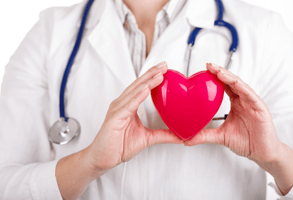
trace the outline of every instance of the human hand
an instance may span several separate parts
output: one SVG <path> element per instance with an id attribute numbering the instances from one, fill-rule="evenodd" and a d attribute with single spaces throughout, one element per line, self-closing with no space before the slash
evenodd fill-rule
<path id="1" fill-rule="evenodd" d="M 163 80 L 163 74 L 167 72 L 167 64 L 165 62 L 153 67 L 135 81 L 116 99 L 111 103 L 104 122 L 101 127 L 100 130 L 95 139 L 89 148 L 89 156 L 91 165 L 96 169 L 100 170 L 107 170 L 113 168 L 121 163 L 129 160 L 141 151 L 151 145 L 163 143 L 184 143 L 179 138 L 168 129 L 152 130 L 144 127 L 137 114 L 137 110 L 139 106 L 148 96 L 151 90 L 159 85 Z"/>
<path id="2" fill-rule="evenodd" d="M 213 129 L 204 129 L 193 138 L 190 140 L 185 142 L 185 145 L 190 146 L 205 143 L 213 143 L 220 144 L 225 146 L 238 155 L 246 157 L 259 163 L 268 163 L 276 159 L 279 155 L 279 150 L 282 143 L 278 139 L 270 111 L 260 97 L 245 83 L 237 76 L 224 68 L 216 66 L 211 64 L 207 64 L 207 69 L 218 77 L 225 85 L 225 91 L 230 98 L 231 104 L 231 110 L 226 120 L 220 127 Z"/>

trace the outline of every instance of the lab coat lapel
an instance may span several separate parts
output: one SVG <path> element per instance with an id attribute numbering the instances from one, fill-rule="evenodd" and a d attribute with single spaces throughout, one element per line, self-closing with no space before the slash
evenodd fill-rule
<path id="1" fill-rule="evenodd" d="M 184 55 L 187 47 L 187 40 L 190 30 L 190 26 L 204 28 L 211 28 L 214 26 L 214 22 L 216 18 L 217 13 L 215 3 L 213 0 L 204 0 L 206 1 L 198 0 L 189 0 L 184 7 L 180 13 L 176 18 L 161 35 L 157 42 L 153 47 L 140 72 L 139 75 L 140 76 L 144 73 L 151 67 L 164 59 L 163 52 L 170 51 L 178 51 L 178 56 L 183 53 Z M 180 65 L 182 66 L 172 66 L 171 69 L 183 72 L 185 67 L 186 66 Z M 178 43 L 183 42 L 183 45 Z M 168 63 L 171 65 L 173 63 Z"/>
<path id="2" fill-rule="evenodd" d="M 89 36 L 88 39 L 89 42 L 100 57 L 111 70 L 114 74 L 126 87 L 129 85 L 137 78 L 135 73 L 131 59 L 122 24 L 116 11 L 114 6 L 113 1 L 106 1 L 103 13 L 99 20 L 100 20 Z M 96 4 L 92 6 L 96 6 Z"/>
<path id="3" fill-rule="evenodd" d="M 146 60 L 139 74 L 139 76 L 140 76 L 145 73 L 148 69 L 162 61 L 166 61 L 168 62 L 168 58 L 171 53 L 170 54 L 167 52 L 172 51 L 181 51 L 178 53 L 182 53 L 183 49 L 177 47 L 184 45 L 185 41 L 181 44 L 183 38 L 181 37 L 186 37 L 186 34 L 185 34 L 188 30 L 188 26 L 185 19 L 181 17 L 181 19 L 175 21 L 169 25 L 169 26 L 162 34 L 155 45 L 153 46 L 151 51 Z M 183 66 L 177 66 L 176 68 L 172 68 L 178 71 L 182 71 L 181 67 L 185 67 Z M 168 65 L 170 69 L 172 64 L 172 63 L 168 63 Z M 168 56 L 165 55 L 167 54 Z"/>
<path id="4" fill-rule="evenodd" d="M 106 64 L 120 81 L 126 86 L 130 85 L 137 77 L 134 70 L 121 21 L 115 8 L 113 1 L 103 0 L 96 0 L 93 5 L 90 15 L 92 15 L 88 23 L 88 28 L 94 25 L 97 25 L 89 36 L 88 39 L 93 48 L 104 61 Z M 190 24 L 194 27 L 208 28 L 212 28 L 216 17 L 216 8 L 214 0 L 204 0 L 206 1 L 197 0 L 187 1 L 187 2 L 183 9 L 177 17 L 174 22 L 170 24 L 168 28 L 163 33 L 150 53 L 141 70 L 139 76 L 146 72 L 148 69 L 162 60 L 161 53 L 168 50 L 182 51 L 182 48 L 177 48 L 178 41 L 182 40 L 190 30 Z M 103 14 L 97 17 L 94 12 L 97 8 L 101 9 L 101 4 L 104 9 Z M 182 71 L 185 66 L 178 66 L 177 70 Z M 187 37 L 185 42 L 187 48 Z"/>

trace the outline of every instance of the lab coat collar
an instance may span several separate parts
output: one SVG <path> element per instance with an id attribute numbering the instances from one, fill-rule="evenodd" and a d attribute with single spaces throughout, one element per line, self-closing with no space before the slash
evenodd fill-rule
<path id="1" fill-rule="evenodd" d="M 93 48 L 114 74 L 126 87 L 132 83 L 137 77 L 132 63 L 130 54 L 122 24 L 115 7 L 113 0 L 95 0 L 91 9 L 86 28 L 93 28 L 87 39 Z M 182 36 L 185 31 L 187 31 L 186 23 L 182 23 L 186 18 L 190 25 L 195 27 L 208 28 L 214 27 L 213 26 L 216 14 L 216 7 L 213 0 L 189 0 L 183 8 L 173 23 L 169 25 L 173 27 L 163 33 L 169 36 L 159 39 L 150 53 L 145 63 L 140 72 L 139 76 L 147 70 L 154 59 L 158 53 L 162 51 Z M 174 32 L 174 27 L 174 26 L 179 30 Z M 85 5 L 88 0 L 84 0 L 83 4 Z M 122 62 L 124 66 L 120 66 Z"/>
<path id="2" fill-rule="evenodd" d="M 206 28 L 212 28 L 214 25 L 214 21 L 216 20 L 217 10 L 216 5 L 214 0 L 187 0 L 187 1 L 184 7 L 187 7 L 186 12 L 183 16 L 185 16 L 191 26 L 195 27 Z M 86 26 L 86 28 L 91 28 L 97 25 L 97 24 L 102 17 L 105 11 L 106 4 L 113 3 L 108 1 L 114 1 L 112 0 L 95 0 L 90 11 L 88 19 Z M 88 0 L 83 0 L 82 5 L 84 8 Z M 78 28 L 80 25 L 81 19 L 80 18 L 77 24 Z M 185 10 L 184 8 L 181 10 Z"/>
<path id="3" fill-rule="evenodd" d="M 90 19 L 88 26 L 92 26 L 92 30 L 87 39 L 92 47 L 113 73 L 120 82 L 127 87 L 129 85 L 137 78 L 132 62 L 127 42 L 126 42 L 124 30 L 119 17 L 115 8 L 114 2 L 111 0 L 96 0 L 94 6 L 91 11 L 95 11 L 97 9 L 97 5 L 102 5 L 102 2 L 106 2 L 103 7 L 99 8 L 103 10 L 103 14 L 98 17 L 95 16 L 94 18 Z M 99 22 L 95 21 L 99 18 Z M 97 24 L 94 26 L 92 25 Z"/>
<path id="4" fill-rule="evenodd" d="M 91 28 L 97 25 L 97 24 L 101 18 L 104 12 L 105 7 L 108 0 L 94 0 L 94 1 L 90 10 L 85 27 L 87 29 Z M 85 7 L 88 1 L 89 0 L 83 0 L 81 4 L 82 8 L 82 12 L 80 15 L 80 17 L 77 23 L 77 27 L 79 28 L 80 27 L 82 15 Z"/>
<path id="5" fill-rule="evenodd" d="M 144 73 L 151 67 L 162 61 L 168 61 L 169 59 L 165 52 L 172 50 L 171 54 L 179 48 L 177 47 L 183 45 L 182 48 L 183 50 L 185 45 L 187 49 L 187 38 L 189 34 L 193 27 L 212 28 L 214 23 L 214 18 L 216 14 L 212 14 L 216 9 L 213 10 L 213 6 L 216 7 L 213 0 L 203 0 L 205 1 L 197 0 L 188 0 L 178 15 L 162 34 L 153 47 L 143 65 L 139 75 L 140 76 Z M 185 65 L 175 66 L 174 67 L 173 63 L 168 63 L 169 69 L 174 69 L 178 71 L 184 72 Z M 180 53 L 178 51 L 178 56 Z M 203 9 L 204 11 L 200 10 Z"/>
<path id="6" fill-rule="evenodd" d="M 214 0 L 188 0 L 185 6 L 187 6 L 186 15 L 185 15 L 190 25 L 194 27 L 205 28 L 212 28 L 214 25 L 214 21 L 216 20 L 217 14 L 217 8 Z"/>

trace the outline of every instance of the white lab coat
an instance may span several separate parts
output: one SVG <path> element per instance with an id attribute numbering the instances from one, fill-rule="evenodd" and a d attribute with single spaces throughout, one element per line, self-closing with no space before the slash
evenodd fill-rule
<path id="1" fill-rule="evenodd" d="M 91 144 L 102 124 L 110 103 L 122 93 L 126 87 L 136 79 L 122 25 L 111 0 L 97 0 L 93 3 L 82 43 L 69 77 L 66 90 L 66 115 L 77 119 L 81 125 L 81 135 L 70 143 L 64 146 L 54 145 L 56 160 L 51 161 L 48 134 L 49 127 L 59 118 L 59 89 L 64 70 L 74 43 L 85 1 L 81 3 L 68 8 L 52 8 L 41 12 L 39 21 L 28 34 L 15 53 L 7 66 L 2 86 L 2 95 L 0 102 L 0 199 L 61 199 L 55 176 L 55 168 L 57 161 L 63 157 L 79 151 Z M 131 160 L 116 167 L 91 183 L 80 199 L 114 200 L 118 199 L 131 200 L 166 200 L 217 199 L 234 200 L 255 199 L 260 200 L 266 198 L 266 180 L 264 171 L 253 162 L 247 159 L 236 155 L 223 146 L 208 144 L 191 147 L 171 144 L 162 144 L 147 148 Z M 293 148 L 293 35 L 285 27 L 280 17 L 275 14 L 239 1 L 224 0 L 225 12 L 224 19 L 235 26 L 239 35 L 239 48 L 234 56 L 230 70 L 248 83 L 265 102 L 271 112 L 280 140 Z M 153 66 L 162 61 L 166 61 L 170 69 L 174 69 L 186 74 L 186 63 L 187 39 L 192 27 L 200 27 L 204 28 L 197 38 L 192 56 L 189 75 L 205 69 L 205 63 L 210 62 L 223 66 L 226 61 L 231 40 L 230 33 L 224 28 L 212 26 L 217 15 L 214 0 L 189 0 L 181 13 L 169 26 L 155 44 L 141 70 L 139 77 Z M 159 116 L 149 96 L 138 109 L 139 116 L 146 127 L 154 129 L 167 128 Z M 217 116 L 222 116 L 229 112 L 230 104 L 226 96 Z M 210 122 L 209 127 L 218 127 L 222 122 Z"/>

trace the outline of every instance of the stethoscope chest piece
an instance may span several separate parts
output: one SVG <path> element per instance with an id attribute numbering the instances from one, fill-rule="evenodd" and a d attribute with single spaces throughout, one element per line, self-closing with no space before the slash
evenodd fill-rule
<path id="1" fill-rule="evenodd" d="M 60 118 L 57 122 L 54 123 L 49 132 L 49 137 L 50 141 L 56 144 L 62 145 L 68 143 L 80 134 L 80 125 L 77 120 L 76 120 L 72 118 L 68 118 L 67 123 L 64 118 Z"/>

